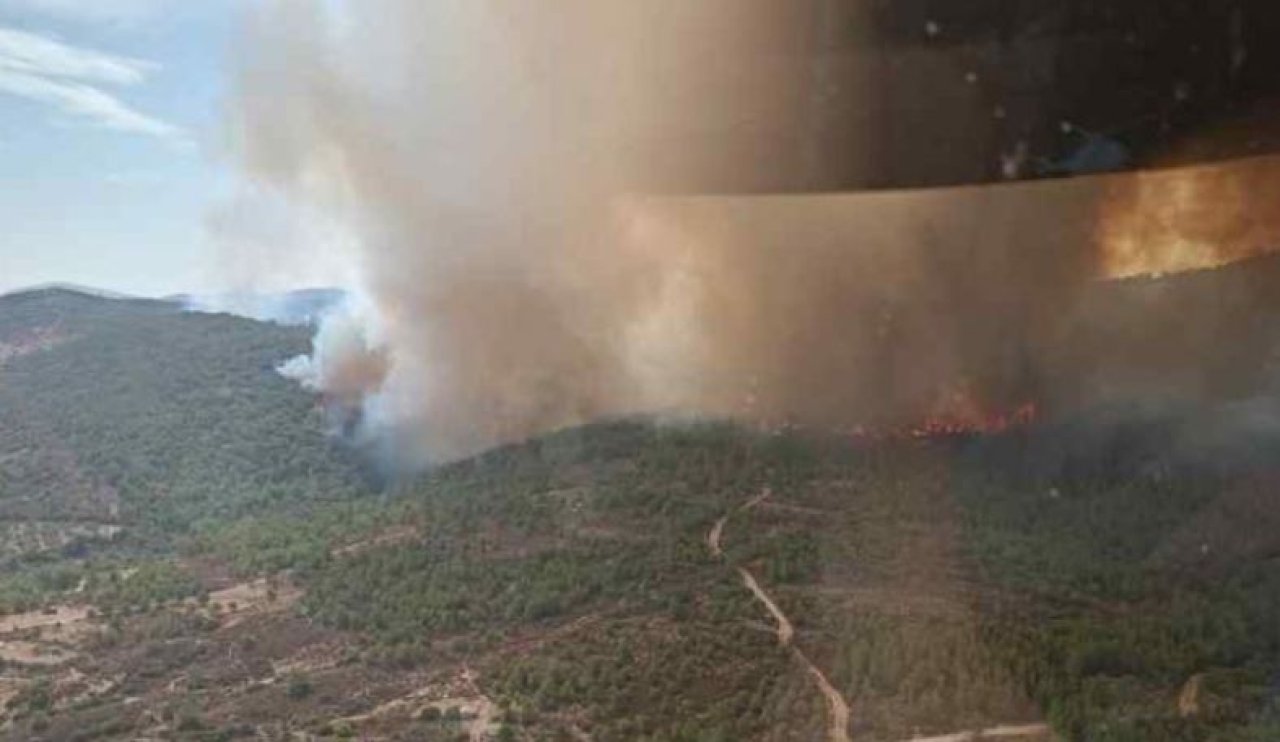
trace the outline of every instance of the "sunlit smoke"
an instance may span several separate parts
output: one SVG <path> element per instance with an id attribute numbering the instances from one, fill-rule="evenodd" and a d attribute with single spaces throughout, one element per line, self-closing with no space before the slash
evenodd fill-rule
<path id="1" fill-rule="evenodd" d="M 357 343 L 337 346 L 375 363 L 378 373 L 328 373 L 349 366 L 317 356 L 305 372 L 328 394 L 332 377 L 343 379 L 339 397 L 363 396 L 379 418 L 431 458 L 448 458 L 509 438 L 639 407 L 642 385 L 629 370 L 633 354 L 626 337 L 664 282 L 660 255 L 627 248 L 618 198 L 653 182 L 656 162 L 680 162 L 681 136 L 700 127 L 692 111 L 715 105 L 700 69 L 732 70 L 736 38 L 749 35 L 754 14 L 722 13 L 731 3 L 557 1 L 535 4 L 502 0 L 377 0 L 355 4 L 276 2 L 260 8 L 247 29 L 243 85 L 235 107 L 236 144 L 251 176 L 345 220 L 359 237 L 360 269 L 385 346 L 372 355 Z"/>
<path id="2" fill-rule="evenodd" d="M 1244 208 L 1240 186 L 1177 172 L 923 191 L 807 196 L 675 196 L 700 180 L 697 154 L 708 141 L 742 137 L 738 151 L 749 151 L 788 122 L 767 113 L 788 96 L 748 74 L 753 46 L 768 38 L 768 17 L 733 2 L 594 0 L 374 0 L 353 4 L 277 2 L 262 6 L 247 31 L 243 81 L 234 110 L 237 149 L 256 188 L 277 188 L 356 237 L 325 243 L 350 246 L 368 304 L 357 317 L 336 317 L 316 338 L 315 353 L 283 369 L 345 409 L 357 409 L 366 432 L 383 437 L 396 462 L 437 462 L 547 430 L 608 416 L 638 413 L 729 417 L 756 422 L 931 432 L 1000 430 L 1029 421 L 1053 384 L 1092 367 L 1080 326 L 1104 326 L 1115 318 L 1080 311 L 1081 297 L 1098 279 L 1211 263 L 1196 245 L 1222 237 L 1231 245 L 1260 242 L 1263 232 L 1231 235 L 1229 221 L 1200 213 L 1197 199 L 1216 200 L 1238 220 Z M 1213 222 L 1190 231 L 1158 214 L 1169 208 Z"/>
<path id="3" fill-rule="evenodd" d="M 337 21 L 315 3 L 276 3 L 261 11 L 248 32 L 244 83 L 235 108 L 239 149 L 251 175 L 345 220 L 354 231 L 379 344 L 333 343 L 348 331 L 321 333 L 315 357 L 290 369 L 332 397 L 363 404 L 366 417 L 393 437 L 398 459 L 446 460 L 503 441 L 604 416 L 643 412 L 728 416 L 751 420 L 901 426 L 922 418 L 958 379 L 969 379 L 993 409 L 1017 409 L 1029 393 L 1025 338 L 1037 332 L 1088 276 L 1096 187 L 1066 182 L 1037 186 L 805 198 L 663 197 L 644 194 L 698 180 L 697 168 L 654 170 L 725 136 L 760 142 L 785 121 L 766 115 L 772 88 L 742 73 L 768 44 L 768 17 L 734 3 L 556 1 L 533 6 L 512 0 L 420 2 L 381 0 L 349 6 Z"/>
<path id="4" fill-rule="evenodd" d="M 1217 267 L 1248 258 L 1280 250 L 1280 157 L 1265 157 L 1234 162 L 1138 173 L 1114 178 L 1100 218 L 1098 240 L 1104 277 L 1113 278 L 1172 273 Z"/>

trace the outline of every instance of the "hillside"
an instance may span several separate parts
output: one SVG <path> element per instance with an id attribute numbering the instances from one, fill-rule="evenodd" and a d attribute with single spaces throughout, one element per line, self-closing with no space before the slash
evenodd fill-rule
<path id="1" fill-rule="evenodd" d="M 6 554 L 0 570 L 0 732 L 15 740 L 309 738 L 420 739 L 908 740 L 989 730 L 1014 739 L 1176 740 L 1273 739 L 1280 731 L 1280 532 L 1273 465 L 1280 443 L 1274 400 L 1256 399 L 1194 412 L 1102 410 L 987 435 L 850 437 L 797 429 L 763 430 L 709 423 L 604 422 L 501 448 L 376 490 L 367 486 L 350 452 L 329 440 L 313 399 L 275 375 L 274 365 L 306 348 L 306 331 L 215 315 L 183 314 L 170 305 L 45 292 L 0 299 L 0 433 Z"/>
<path id="2" fill-rule="evenodd" d="M 322 502 L 347 499 L 369 491 L 357 461 L 332 444 L 312 398 L 274 372 L 276 364 L 307 347 L 307 332 L 220 315 L 188 314 L 169 304 L 139 300 L 112 300 L 60 288 L 0 296 L 0 527 L 6 532 L 0 566 L 58 551 L 145 551 L 170 548 L 178 537 L 260 512 L 305 512 Z"/>
<path id="3" fill-rule="evenodd" d="M 1062 429 L 975 439 L 862 443 L 799 433 L 763 434 L 722 426 L 668 428 L 625 422 L 570 431 L 449 467 L 398 489 L 392 501 L 335 505 L 302 521 L 288 517 L 253 519 L 189 545 L 170 572 L 135 574 L 114 593 L 64 594 L 54 601 L 68 617 L 57 631 L 17 628 L 6 636 L 29 642 L 40 663 L 19 665 L 9 709 L 17 738 L 69 739 L 86 730 L 102 738 L 282 735 L 291 732 L 370 739 L 559 739 L 835 739 L 824 683 L 845 703 L 849 739 L 895 740 L 994 728 L 1042 739 L 1046 722 L 1071 739 L 1266 739 L 1276 732 L 1279 590 L 1272 490 L 1242 470 L 1216 472 L 1179 461 L 1161 442 L 1161 423 L 1153 422 L 1116 434 L 1150 444 L 1124 468 L 1077 450 L 1069 467 L 1054 461 L 1037 470 L 1008 465 L 1029 448 L 1065 449 Z M 770 598 L 777 614 L 748 589 L 745 574 Z M 192 599 L 162 593 L 186 579 Z M 783 638 L 779 612 L 795 632 Z"/>

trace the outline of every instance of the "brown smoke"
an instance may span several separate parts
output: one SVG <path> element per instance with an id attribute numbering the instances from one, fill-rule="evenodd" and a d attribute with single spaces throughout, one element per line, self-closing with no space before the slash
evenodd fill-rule
<path id="1" fill-rule="evenodd" d="M 1027 339 L 1049 331 L 1062 306 L 1068 306 L 1093 269 L 1087 251 L 1097 188 L 1084 180 L 1029 185 L 802 197 L 701 198 L 651 204 L 655 220 L 684 229 L 684 240 L 650 240 L 666 253 L 663 264 L 678 269 L 676 303 L 684 308 L 683 327 L 695 329 L 694 354 L 685 359 L 696 371 L 680 407 L 775 421 L 798 421 L 837 426 L 861 424 L 902 425 L 933 412 L 957 391 L 976 392 L 994 406 L 1016 406 L 1032 394 Z M 685 245 L 673 255 L 672 244 Z"/>
<path id="2" fill-rule="evenodd" d="M 326 378 L 342 379 L 341 396 L 363 400 L 367 421 L 405 453 L 430 461 L 455 457 L 499 442 L 608 415 L 657 412 L 845 426 L 908 424 L 957 400 L 1012 410 L 1042 395 L 1044 348 L 1070 336 L 1083 291 L 1099 276 L 1129 272 L 1096 252 L 1099 209 L 1146 212 L 1146 182 L 1100 177 L 1016 185 L 859 195 L 730 197 L 651 195 L 691 187 L 726 165 L 700 158 L 704 143 L 730 138 L 729 148 L 767 161 L 767 147 L 784 147 L 801 104 L 787 84 L 789 62 L 768 50 L 786 48 L 769 14 L 736 0 L 694 3 L 683 0 L 369 0 L 331 18 L 319 3 L 279 2 L 262 11 L 249 28 L 243 89 L 236 106 L 238 143 L 250 173 L 345 220 L 357 236 L 375 346 L 353 341 L 330 348 L 322 331 L 312 365 L 294 366 L 322 389 Z"/>
<path id="3" fill-rule="evenodd" d="M 683 140 L 709 135 L 703 115 L 750 91 L 755 107 L 768 104 L 763 88 L 747 90 L 740 44 L 769 29 L 765 13 L 725 12 L 737 2 L 555 0 L 536 4 L 511 0 L 378 0 L 342 5 L 336 16 L 322 3 L 282 2 L 267 6 L 249 24 L 241 95 L 236 106 L 237 142 L 250 173 L 346 217 L 359 237 L 361 263 L 389 366 L 383 383 L 366 391 L 373 419 L 409 437 L 432 457 L 449 457 L 499 440 L 640 406 L 639 384 L 630 371 L 626 333 L 650 304 L 662 273 L 661 256 L 628 249 L 618 238 L 615 201 L 622 193 L 695 177 L 680 155 Z M 754 123 L 720 120 L 750 138 Z"/>
<path id="4" fill-rule="evenodd" d="M 1232 162 L 1142 173 L 1112 180 L 1100 219 L 1099 234 L 1103 271 L 1109 278 L 1171 273 L 1217 267 L 1280 249 L 1280 163 L 1280 157 L 1272 156 Z"/>

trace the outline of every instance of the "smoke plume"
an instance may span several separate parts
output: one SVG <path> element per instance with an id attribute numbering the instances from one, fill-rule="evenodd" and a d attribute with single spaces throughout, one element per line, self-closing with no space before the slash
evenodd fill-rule
<path id="1" fill-rule="evenodd" d="M 320 334 L 315 368 L 378 368 L 386 373 L 341 373 L 340 397 L 351 399 L 360 383 L 368 417 L 434 458 L 457 455 L 505 438 L 636 408 L 642 386 L 630 371 L 629 334 L 661 287 L 661 256 L 630 249 L 619 238 L 617 198 L 651 182 L 662 161 L 681 163 L 679 139 L 698 123 L 683 112 L 715 102 L 702 97 L 719 89 L 688 69 L 732 67 L 736 40 L 750 36 L 751 15 L 717 12 L 719 3 L 558 1 L 544 3 L 461 0 L 382 0 L 345 5 L 278 2 L 261 11 L 248 28 L 242 91 L 237 103 L 237 144 L 252 175 L 344 217 L 359 237 L 361 268 L 385 343 L 373 360 L 337 362 L 345 352 L 364 352 L 358 342 L 327 349 L 325 343 L 348 333 Z M 328 373 L 313 376 L 327 390 Z"/>
<path id="2" fill-rule="evenodd" d="M 1042 396 L 1043 345 L 1064 337 L 1091 282 L 1108 273 L 1098 254 L 1098 210 L 1116 195 L 1116 179 L 1104 177 L 993 187 L 832 196 L 685 196 L 727 166 L 704 156 L 708 141 L 767 166 L 770 148 L 783 148 L 805 107 L 787 81 L 805 66 L 790 60 L 767 2 L 671 0 L 372 0 L 355 4 L 275 2 L 260 10 L 247 29 L 242 88 L 235 104 L 237 146 L 252 177 L 348 225 L 368 307 L 362 322 L 339 321 L 319 332 L 314 357 L 291 365 L 289 373 L 362 413 L 364 423 L 406 456 L 433 462 L 592 418 L 641 412 L 722 416 L 838 426 L 901 425 L 928 414 L 974 415 L 979 407 L 1011 408 Z"/>

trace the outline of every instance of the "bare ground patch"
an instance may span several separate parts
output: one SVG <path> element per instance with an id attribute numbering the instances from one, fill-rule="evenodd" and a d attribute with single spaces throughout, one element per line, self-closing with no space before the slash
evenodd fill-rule
<path id="1" fill-rule="evenodd" d="M 73 631 L 78 631 L 90 623 L 90 608 L 86 606 L 58 606 L 50 609 L 23 613 L 0 617 L 0 637 L 33 629 L 53 628 Z"/>
<path id="2" fill-rule="evenodd" d="M 384 703 L 365 713 L 346 717 L 337 721 L 352 726 L 364 726 L 389 718 L 420 719 L 429 712 L 442 716 L 451 712 L 456 713 L 469 740 L 476 742 L 493 739 L 498 732 L 500 707 L 479 689 L 478 676 L 465 664 L 455 676 L 445 682 L 427 685 L 404 696 Z"/>
<path id="3" fill-rule="evenodd" d="M 281 612 L 289 609 L 299 601 L 303 594 L 302 590 L 284 579 L 259 579 L 234 585 L 209 593 L 208 604 L 217 614 L 223 628 L 228 628 L 239 624 L 249 616 Z"/>
<path id="4" fill-rule="evenodd" d="M 74 657 L 75 653 L 54 644 L 30 641 L 0 640 L 0 660 L 20 665 L 35 666 L 53 666 L 65 663 Z"/>

